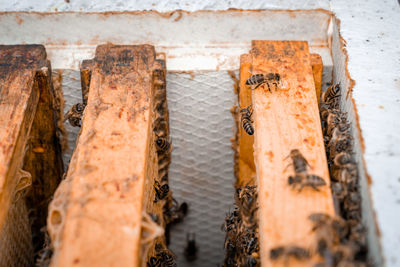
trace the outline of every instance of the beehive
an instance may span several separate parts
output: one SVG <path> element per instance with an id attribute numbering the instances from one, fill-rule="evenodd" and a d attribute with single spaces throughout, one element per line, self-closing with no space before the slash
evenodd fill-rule
<path id="1" fill-rule="evenodd" d="M 233 134 L 230 129 L 234 124 L 230 118 L 229 109 L 235 102 L 235 97 L 231 90 L 231 82 L 225 70 L 238 70 L 239 55 L 248 52 L 250 41 L 260 37 L 272 38 L 277 37 L 289 40 L 299 40 L 301 35 L 282 33 L 282 29 L 273 28 L 267 29 L 271 25 L 263 21 L 262 26 L 257 29 L 268 33 L 261 33 L 257 30 L 247 35 L 243 33 L 234 35 L 244 39 L 239 41 L 240 45 L 236 45 L 221 54 L 216 53 L 217 63 L 210 63 L 212 56 L 198 52 L 198 43 L 194 42 L 193 50 L 186 50 L 182 47 L 174 48 L 172 43 L 166 43 L 164 37 L 158 34 L 150 35 L 149 39 L 155 38 L 152 43 L 161 44 L 157 51 L 166 52 L 166 59 L 172 59 L 169 72 L 166 76 L 169 83 L 167 93 L 171 104 L 171 134 L 173 138 L 173 149 L 172 154 L 177 160 L 172 162 L 171 176 L 173 177 L 171 185 L 177 188 L 178 196 L 187 201 L 191 202 L 193 208 L 186 223 L 190 227 L 178 226 L 174 230 L 196 231 L 200 248 L 198 258 L 194 265 L 217 263 L 216 259 L 221 255 L 223 239 L 219 227 L 228 208 L 226 200 L 233 201 L 233 182 L 232 153 L 229 149 L 229 139 Z M 329 55 L 329 49 L 324 47 L 326 39 L 319 41 L 310 34 L 308 38 L 312 52 L 320 52 L 325 64 L 325 75 L 323 85 L 330 80 L 329 73 L 332 67 Z M 76 64 L 76 60 L 62 63 L 61 58 L 70 52 L 67 47 L 58 48 L 49 44 L 50 52 L 54 57 L 57 66 L 65 68 L 69 64 Z M 186 233 L 182 231 L 171 239 L 171 246 L 177 248 L 178 260 L 185 261 L 182 254 Z M 195 20 L 189 15 L 180 14 L 175 22 L 180 30 L 185 29 L 184 25 L 195 25 Z M 325 19 L 330 18 L 330 14 L 316 11 L 306 15 L 299 13 L 296 20 L 313 20 L 313 16 Z M 125 31 L 124 36 L 130 36 L 121 43 L 147 43 L 137 35 Z M 80 47 L 72 51 L 76 57 L 80 52 L 79 60 L 88 57 L 89 51 L 94 48 L 92 43 L 90 48 Z M 218 42 L 222 42 L 228 36 L 218 33 L 213 35 L 218 37 L 217 44 L 206 48 L 214 52 L 224 47 Z M 263 13 L 244 12 L 242 18 L 249 19 L 255 16 L 260 17 Z M 122 18 L 137 15 L 129 14 L 118 14 L 110 18 L 109 22 L 116 18 Z M 113 40 L 109 31 L 104 36 L 105 40 L 95 40 L 102 42 Z M 177 33 L 175 40 L 182 42 L 190 42 Z M 79 15 L 71 14 L 73 24 L 79 21 Z M 211 36 L 199 29 L 198 35 Z M 212 17 L 207 12 L 202 15 L 206 19 Z M 84 90 L 87 83 L 82 78 Z M 138 14 L 146 21 L 144 14 Z M 270 17 L 278 16 L 272 12 Z M 63 14 L 65 20 L 69 15 Z M 224 15 L 217 14 L 218 19 Z M 201 69 L 200 73 L 192 71 Z M 209 240 L 218 240 L 220 236 L 218 243 Z M 282 12 L 283 16 L 291 16 Z M 199 62 L 205 62 L 203 67 Z M 81 41 L 86 42 L 84 36 Z M 147 188 L 144 192 L 151 192 Z M 213 256 L 204 257 L 209 254 Z M 179 73 L 186 70 L 186 73 Z M 197 53 L 196 57 L 192 56 Z M 347 90 L 346 86 L 342 87 Z"/>

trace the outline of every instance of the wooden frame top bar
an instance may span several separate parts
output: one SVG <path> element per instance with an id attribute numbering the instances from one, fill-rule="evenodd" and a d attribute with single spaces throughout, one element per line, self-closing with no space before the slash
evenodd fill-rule
<path id="1" fill-rule="evenodd" d="M 61 184 L 50 207 L 48 222 L 51 237 L 54 243 L 55 251 L 52 261 L 52 266 L 138 266 L 140 259 L 140 242 L 144 189 L 152 131 L 153 71 L 156 65 L 154 47 L 149 45 L 133 46 L 122 46 L 104 45 L 98 47 L 92 64 L 86 64 L 91 69 L 90 87 L 80 135 L 69 168 L 66 178 Z"/>
<path id="2" fill-rule="evenodd" d="M 261 73 L 279 73 L 281 77 L 281 85 L 276 91 L 273 85 L 270 93 L 267 87 L 262 86 L 253 91 L 253 100 L 255 135 L 254 153 L 259 191 L 259 205 L 261 260 L 262 266 L 284 266 L 290 262 L 290 266 L 310 266 L 318 260 L 316 256 L 311 258 L 311 262 L 304 262 L 292 260 L 288 263 L 283 260 L 274 262 L 270 260 L 270 250 L 275 247 L 296 245 L 311 250 L 315 250 L 315 238 L 312 231 L 312 225 L 308 218 L 310 214 L 320 212 L 333 215 L 334 211 L 329 182 L 329 177 L 321 127 L 310 56 L 307 42 L 297 41 L 253 41 L 250 55 L 252 56 L 252 74 Z M 327 184 L 316 191 L 308 187 L 299 192 L 288 185 L 288 177 L 294 174 L 293 166 L 286 167 L 291 161 L 288 155 L 292 149 L 299 149 L 311 166 L 309 173 L 317 175 L 323 178 Z"/>
<path id="3" fill-rule="evenodd" d="M 36 111 L 40 93 L 35 83 L 36 73 L 39 69 L 46 66 L 46 54 L 44 46 L 38 45 L 0 45 L 0 229 L 2 228 L 8 208 L 12 200 L 15 189 L 17 185 L 16 173 L 22 166 L 25 147 Z"/>

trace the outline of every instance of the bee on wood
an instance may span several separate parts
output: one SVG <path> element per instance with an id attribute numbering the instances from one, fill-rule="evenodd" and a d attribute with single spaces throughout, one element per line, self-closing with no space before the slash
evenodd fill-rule
<path id="1" fill-rule="evenodd" d="M 273 260 L 277 260 L 283 257 L 285 257 L 287 261 L 291 257 L 292 257 L 298 260 L 306 260 L 310 258 L 311 257 L 310 253 L 307 249 L 296 246 L 289 246 L 287 247 L 281 246 L 270 250 L 270 259 Z"/>
<path id="2" fill-rule="evenodd" d="M 250 255 L 251 256 L 247 256 L 245 262 L 245 267 L 254 267 L 258 265 L 258 260 L 254 257 Z"/>
<path id="3" fill-rule="evenodd" d="M 71 126 L 76 127 L 81 127 L 81 119 L 86 105 L 82 103 L 78 103 L 74 105 L 73 105 L 69 111 L 64 115 L 64 121 L 68 120 Z"/>
<path id="4" fill-rule="evenodd" d="M 340 84 L 335 84 L 337 85 L 331 85 L 323 95 L 323 100 L 327 105 L 333 104 L 333 100 L 334 102 L 339 96 L 340 98 Z"/>
<path id="5" fill-rule="evenodd" d="M 190 262 L 196 260 L 197 256 L 197 252 L 198 248 L 196 244 L 195 238 L 195 234 L 193 233 L 188 233 L 187 236 L 187 243 L 185 248 L 184 253 L 186 260 Z"/>
<path id="6" fill-rule="evenodd" d="M 292 149 L 290 153 L 285 159 L 289 157 L 290 157 L 292 161 L 293 162 L 286 167 L 286 168 L 291 165 L 295 166 L 294 167 L 294 170 L 296 174 L 306 173 L 307 171 L 307 166 L 311 167 L 308 162 L 301 153 L 298 149 Z"/>
<path id="7" fill-rule="evenodd" d="M 167 205 L 168 203 L 164 206 L 164 215 L 165 223 L 168 224 L 173 224 L 181 222 L 183 220 L 187 213 L 189 208 L 187 203 L 185 202 L 179 205 L 179 204 L 173 197 L 172 200 L 172 206 L 170 207 Z"/>
<path id="8" fill-rule="evenodd" d="M 345 187 L 340 183 L 336 182 L 333 182 L 331 186 L 333 194 L 339 201 L 343 201 L 346 195 L 347 195 L 347 191 Z"/>
<path id="9" fill-rule="evenodd" d="M 238 212 L 236 207 L 236 211 L 228 213 L 225 218 L 225 221 L 223 225 L 222 223 L 221 229 L 225 231 L 229 236 L 230 232 L 234 232 L 235 229 L 236 231 L 236 225 L 238 221 Z"/>
<path id="10" fill-rule="evenodd" d="M 355 264 L 354 260 L 357 249 L 357 248 L 354 244 L 350 243 L 346 243 L 348 244 L 342 244 L 336 247 L 334 251 L 334 257 L 335 261 L 337 264 L 337 266 L 360 266 Z"/>
<path id="11" fill-rule="evenodd" d="M 316 175 L 308 174 L 297 174 L 293 176 L 289 176 L 288 180 L 288 184 L 290 185 L 295 189 L 297 186 L 300 193 L 302 191 L 304 187 L 310 187 L 317 191 L 319 191 L 318 187 L 325 186 L 326 182 L 320 177 Z"/>
<path id="12" fill-rule="evenodd" d="M 240 111 L 241 117 L 241 121 L 242 127 L 248 135 L 253 135 L 254 133 L 254 129 L 253 124 L 252 126 L 253 121 L 251 118 L 253 112 L 252 107 L 251 105 L 246 108 L 241 109 Z"/>
<path id="13" fill-rule="evenodd" d="M 154 202 L 156 203 L 160 200 L 162 200 L 168 195 L 169 191 L 169 185 L 166 183 L 161 185 L 156 179 L 155 181 L 154 188 L 156 193 Z"/>
<path id="14" fill-rule="evenodd" d="M 268 73 L 266 74 L 255 74 L 246 80 L 246 85 L 251 86 L 253 91 L 263 84 L 266 84 L 268 87 L 268 89 L 271 93 L 270 84 L 276 85 L 275 86 L 275 88 L 277 88 L 280 81 L 280 74 L 278 73 Z"/>
<path id="15" fill-rule="evenodd" d="M 360 210 L 361 200 L 360 194 L 357 192 L 351 192 L 351 193 L 347 195 L 344 201 L 344 209 L 347 211 Z"/>
<path id="16" fill-rule="evenodd" d="M 238 197 L 237 202 L 240 207 L 239 209 L 242 215 L 241 217 L 242 221 L 242 224 L 249 229 L 255 229 L 257 225 L 257 220 L 255 219 L 255 215 L 258 209 L 257 204 L 257 195 L 256 186 L 246 186 L 242 189 L 238 190 L 237 199 Z"/>
<path id="17" fill-rule="evenodd" d="M 171 140 L 166 139 L 165 137 L 156 135 L 156 141 L 155 141 L 158 153 L 159 152 L 169 152 L 171 147 Z"/>
<path id="18" fill-rule="evenodd" d="M 337 154 L 334 158 L 333 162 L 335 166 L 340 168 L 344 168 L 355 163 L 353 159 L 353 158 L 350 153 L 344 152 L 340 152 L 342 153 Z"/>
<path id="19" fill-rule="evenodd" d="M 366 230 L 364 226 L 359 222 L 358 223 L 354 225 L 351 229 L 349 237 L 349 240 L 353 241 L 356 244 L 360 247 L 365 247 L 366 245 Z"/>
<path id="20" fill-rule="evenodd" d="M 259 252 L 258 239 L 253 232 L 246 234 L 246 240 L 245 238 L 246 243 L 246 247 L 245 250 L 248 255 L 252 255 L 255 252 Z"/>
<path id="21" fill-rule="evenodd" d="M 321 213 L 312 213 L 308 218 L 312 221 L 314 225 L 312 229 L 312 231 L 316 231 L 321 229 L 326 228 L 330 229 L 333 233 L 333 235 L 337 237 L 340 241 L 341 240 L 348 234 L 348 226 L 346 222 L 342 218 L 338 217 L 333 217 L 327 214 Z"/>
<path id="22" fill-rule="evenodd" d="M 152 256 L 147 263 L 147 267 L 161 267 L 161 263 L 159 261 L 156 257 Z"/>
<path id="23" fill-rule="evenodd" d="M 168 249 L 167 248 L 163 248 L 161 244 L 156 244 L 155 248 L 156 254 L 156 255 L 151 257 L 147 263 L 147 267 L 175 267 L 177 266 L 175 260 L 176 256 Z"/>
<path id="24" fill-rule="evenodd" d="M 157 257 L 160 259 L 161 265 L 163 267 L 177 267 L 176 261 L 175 260 L 176 256 L 168 249 L 164 249 L 157 253 Z"/>
<path id="25" fill-rule="evenodd" d="M 346 136 L 341 136 L 341 137 L 336 139 L 332 138 L 329 144 L 329 154 L 330 156 L 334 156 L 339 153 L 344 152 L 351 152 L 353 147 L 353 140 L 352 136 L 348 135 L 349 136 L 344 135 Z"/>

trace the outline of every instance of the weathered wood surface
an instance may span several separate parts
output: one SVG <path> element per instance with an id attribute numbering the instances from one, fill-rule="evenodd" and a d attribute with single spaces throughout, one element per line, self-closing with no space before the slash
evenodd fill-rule
<path id="1" fill-rule="evenodd" d="M 32 188 L 27 195 L 26 202 L 32 221 L 32 231 L 34 247 L 35 252 L 41 250 L 44 242 L 44 232 L 40 230 L 46 225 L 48 206 L 56 189 L 62 178 L 63 172 L 63 168 L 62 155 L 57 124 L 60 119 L 61 112 L 60 107 L 57 107 L 56 96 L 52 83 L 50 62 L 48 60 L 45 65 L 36 73 L 35 86 L 40 89 L 40 96 L 35 116 L 30 133 L 24 160 L 23 169 L 29 172 L 32 176 Z"/>
<path id="2" fill-rule="evenodd" d="M 153 124 L 154 100 L 153 71 L 161 68 L 155 58 L 154 47 L 148 45 L 138 46 L 120 46 L 104 45 L 97 48 L 95 57 L 90 65 L 90 86 L 87 105 L 84 114 L 81 132 L 65 179 L 57 190 L 49 209 L 48 226 L 55 250 L 51 266 L 138 266 L 145 254 L 140 255 L 141 243 L 141 235 L 146 234 L 142 229 L 142 212 L 149 211 L 145 200 L 154 200 L 154 180 L 158 174 L 157 156 L 154 143 Z M 161 201 L 157 208 L 161 213 Z"/>
<path id="3" fill-rule="evenodd" d="M 270 250 L 278 246 L 285 246 L 296 245 L 311 250 L 315 250 L 315 238 L 312 232 L 312 225 L 308 218 L 311 213 L 321 212 L 333 215 L 334 211 L 332 199 L 325 151 L 322 136 L 321 127 L 310 56 L 307 43 L 299 41 L 253 41 L 251 53 L 252 63 L 251 73 L 277 73 L 281 74 L 282 86 L 276 90 L 272 85 L 272 92 L 262 86 L 253 91 L 253 100 L 255 135 L 254 153 L 259 193 L 260 243 L 261 260 L 262 266 L 311 266 L 319 260 L 315 256 L 307 262 L 291 260 L 287 262 L 283 260 L 271 262 L 270 257 Z M 308 187 L 299 192 L 288 185 L 288 177 L 294 174 L 293 166 L 286 167 L 291 162 L 288 156 L 292 149 L 299 149 L 311 166 L 308 172 L 322 177 L 326 183 L 318 192 Z"/>
<path id="4" fill-rule="evenodd" d="M 23 159 L 25 152 L 25 146 L 28 140 L 29 134 L 36 111 L 40 92 L 37 84 L 35 83 L 37 71 L 42 67 L 46 68 L 46 53 L 44 47 L 39 45 L 23 46 L 0 46 L 0 208 L 0 230 L 3 225 L 4 219 L 13 198 L 18 182 L 16 178 L 18 170 L 22 167 Z"/>
<path id="5" fill-rule="evenodd" d="M 251 69 L 252 61 L 251 55 L 245 54 L 240 56 L 240 82 L 238 94 L 239 106 L 237 111 L 238 111 L 237 129 L 239 129 L 238 135 L 237 158 L 236 166 L 237 170 L 236 177 L 237 175 L 236 187 L 241 186 L 254 184 L 256 173 L 254 161 L 254 135 L 249 135 L 245 133 L 242 127 L 239 113 L 240 109 L 245 108 L 252 104 L 252 91 L 249 91 L 245 83 L 248 78 L 252 75 Z M 318 102 L 318 105 L 321 94 L 321 88 L 323 65 L 321 56 L 317 54 L 311 54 L 311 63 Z"/>
<path id="6" fill-rule="evenodd" d="M 30 187 L 32 180 L 36 178 L 35 174 L 31 175 L 22 170 L 26 146 L 29 141 L 32 124 L 39 105 L 42 86 L 39 76 L 48 68 L 45 49 L 42 45 L 10 45 L 8 46 L 0 46 L 0 242 L 8 242 L 1 245 L 1 252 L 16 256 L 5 262 L 7 255 L 1 255 L 1 260 L 5 264 L 23 265 L 32 264 L 33 256 L 32 252 L 31 231 L 28 221 L 28 215 L 23 198 Z"/>

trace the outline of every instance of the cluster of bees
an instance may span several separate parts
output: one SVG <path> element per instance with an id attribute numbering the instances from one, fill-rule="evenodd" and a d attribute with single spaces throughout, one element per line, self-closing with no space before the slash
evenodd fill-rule
<path id="1" fill-rule="evenodd" d="M 259 239 L 257 215 L 257 190 L 256 186 L 244 186 L 243 188 L 239 188 L 236 193 L 234 210 L 227 215 L 225 219 L 225 222 L 222 227 L 226 234 L 224 248 L 225 246 L 225 252 L 224 267 L 233 267 L 242 266 L 249 267 L 260 266 L 259 247 Z"/>
<path id="2" fill-rule="evenodd" d="M 362 267 L 367 265 L 365 263 L 356 259 L 356 255 L 358 251 L 358 246 L 355 241 L 349 238 L 349 229 L 350 224 L 338 216 L 332 217 L 326 214 L 318 213 L 310 214 L 309 218 L 313 224 L 313 230 L 316 235 L 316 251 L 323 259 L 323 261 L 317 264 L 316 267 L 333 266 L 356 267 Z"/>
<path id="3" fill-rule="evenodd" d="M 327 91 L 323 95 L 321 101 L 321 114 L 322 126 L 326 150 L 332 183 L 331 182 L 332 193 L 334 198 L 336 211 L 345 219 L 349 227 L 347 238 L 351 244 L 351 249 L 355 259 L 365 261 L 367 252 L 366 245 L 366 231 L 361 221 L 361 198 L 359 186 L 359 176 L 357 166 L 353 156 L 353 139 L 350 132 L 351 126 L 347 119 L 347 114 L 340 111 L 339 107 L 340 85 L 336 84 L 329 87 Z"/>

